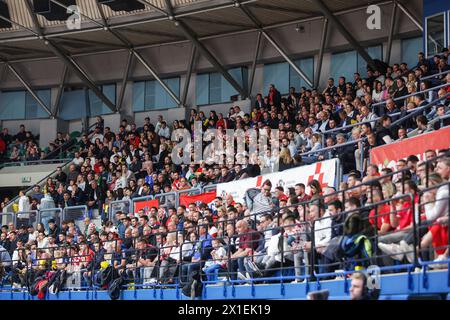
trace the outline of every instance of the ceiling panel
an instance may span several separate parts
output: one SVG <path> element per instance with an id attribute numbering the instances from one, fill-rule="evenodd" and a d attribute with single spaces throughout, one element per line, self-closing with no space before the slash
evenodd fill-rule
<path id="1" fill-rule="evenodd" d="M 159 12 L 149 5 L 145 9 L 129 12 L 116 12 L 104 5 L 100 5 L 111 24 L 126 22 L 139 22 L 125 27 L 118 27 L 114 29 L 136 46 L 159 44 L 170 42 L 186 40 L 182 32 L 175 26 L 174 22 L 167 19 Z M 185 15 L 180 18 L 200 37 L 204 37 L 256 28 L 252 22 L 243 12 L 240 8 L 231 7 Z M 313 1 L 309 0 L 259 0 L 245 5 L 264 26 L 280 24 L 315 16 L 321 15 Z M 53 32 L 52 39 L 72 54 L 101 51 L 123 47 L 123 43 L 107 31 L 84 31 L 63 35 L 56 35 L 56 25 L 61 25 L 65 22 L 50 22 L 39 15 L 38 19 L 45 28 L 45 32 Z M 11 59 L 19 59 L 24 56 L 31 57 L 40 57 L 50 52 L 41 40 L 30 40 L 24 41 L 16 39 L 12 42 L 4 43 L 4 55 Z M 170 0 L 177 12 L 185 12 L 219 5 L 232 3 L 232 0 Z M 9 6 L 12 20 L 16 21 L 31 29 L 33 28 L 33 23 L 25 4 L 25 0 L 6 0 Z M 323 0 L 330 9 L 334 12 L 367 5 L 370 0 Z M 101 22 L 100 12 L 94 0 L 76 0 L 83 13 L 95 20 Z M 16 26 L 8 31 L 1 32 L 2 36 L 13 37 L 32 35 L 27 31 Z M 165 10 L 165 0 L 144 0 L 164 10 Z M 82 24 L 82 28 L 93 28 L 92 24 Z M 148 21 L 156 17 L 159 21 Z M 82 21 L 89 21 L 85 17 Z M 6 35 L 9 31 L 12 36 Z M 60 30 L 65 30 L 63 25 Z"/>

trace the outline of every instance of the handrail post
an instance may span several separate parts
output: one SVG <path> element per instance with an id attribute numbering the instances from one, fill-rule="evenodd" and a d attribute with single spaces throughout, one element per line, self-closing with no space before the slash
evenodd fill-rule
<path id="1" fill-rule="evenodd" d="M 359 144 L 360 156 L 360 160 L 359 158 L 360 164 L 360 168 L 361 176 L 365 175 L 364 174 L 364 149 L 363 142 L 361 141 L 357 144 Z"/>
<path id="2" fill-rule="evenodd" d="M 420 193 L 419 191 L 418 199 L 418 203 L 417 210 L 418 210 L 417 214 L 419 218 L 417 222 L 418 226 L 418 230 L 422 229 L 421 228 L 420 210 L 421 206 L 421 198 Z M 415 245 L 414 250 L 418 252 L 417 256 L 418 260 L 420 258 L 421 260 L 422 254 L 421 241 L 418 241 L 417 246 L 417 248 Z M 428 172 L 427 175 L 428 177 Z M 413 204 L 414 206 L 414 203 Z"/>
<path id="3" fill-rule="evenodd" d="M 312 222 L 311 223 L 311 247 L 310 252 L 311 256 L 310 269 L 310 275 L 311 279 L 314 279 L 315 269 L 315 257 L 316 259 L 315 250 L 315 225 L 314 221 Z"/>
<path id="4" fill-rule="evenodd" d="M 447 213 L 448 218 L 449 218 L 447 223 L 448 235 L 448 239 L 447 248 L 450 249 L 450 210 L 448 210 Z M 450 208 L 450 183 L 447 184 L 448 192 L 448 208 Z M 448 281 L 449 281 L 448 285 L 450 285 L 450 279 L 450 277 Z"/>
<path id="5" fill-rule="evenodd" d="M 412 215 L 413 219 L 413 250 L 414 260 L 413 265 L 414 267 L 418 265 L 418 259 L 417 252 L 416 248 L 418 247 L 418 234 L 416 216 L 415 196 L 416 195 L 410 194 L 409 195 L 411 198 Z M 420 221 L 420 215 L 418 218 L 419 218 Z"/>

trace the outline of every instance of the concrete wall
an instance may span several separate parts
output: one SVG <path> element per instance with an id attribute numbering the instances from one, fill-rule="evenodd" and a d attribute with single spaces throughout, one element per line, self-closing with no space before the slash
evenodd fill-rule
<path id="1" fill-rule="evenodd" d="M 43 179 L 52 172 L 56 170 L 57 167 L 61 165 L 59 162 L 55 164 L 35 165 L 30 166 L 16 167 L 6 167 L 0 170 L 0 187 L 22 187 L 31 186 Z"/>

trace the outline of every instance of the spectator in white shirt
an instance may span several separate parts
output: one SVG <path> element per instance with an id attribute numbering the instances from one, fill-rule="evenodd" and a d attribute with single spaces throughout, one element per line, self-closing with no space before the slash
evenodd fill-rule
<path id="1" fill-rule="evenodd" d="M 373 113 L 371 112 L 367 106 L 361 106 L 360 110 L 361 114 L 361 121 L 363 122 L 373 120 L 371 123 L 372 129 L 374 129 L 376 122 L 377 116 Z"/>
<path id="2" fill-rule="evenodd" d="M 39 233 L 36 240 L 37 240 L 37 247 L 40 248 L 47 248 L 48 246 L 48 240 L 44 233 L 43 232 L 39 232 Z"/>
<path id="3" fill-rule="evenodd" d="M 116 179 L 115 184 L 114 191 L 116 191 L 120 188 L 124 188 L 127 187 L 127 180 L 125 176 L 119 171 L 117 171 L 116 174 Z"/>
<path id="4" fill-rule="evenodd" d="M 97 138 L 101 140 L 99 141 L 103 141 L 104 137 L 102 133 L 101 134 L 101 129 L 100 127 L 96 127 L 93 136 L 92 134 L 91 143 L 95 144 L 95 142 Z"/>
<path id="5" fill-rule="evenodd" d="M 234 112 L 233 117 L 235 118 L 239 116 L 242 118 L 244 117 L 244 113 L 240 108 L 239 106 L 235 106 L 234 108 Z"/>
<path id="6" fill-rule="evenodd" d="M 155 132 L 158 133 L 162 125 L 162 123 L 164 120 L 163 121 L 163 117 L 164 116 L 160 115 L 159 114 L 157 123 L 155 127 Z"/>
<path id="7" fill-rule="evenodd" d="M 30 211 L 30 204 L 29 197 L 25 195 L 25 191 L 21 190 L 19 193 L 18 211 L 21 212 L 25 212 Z"/>
<path id="8" fill-rule="evenodd" d="M 81 166 L 84 162 L 84 158 L 79 155 L 81 154 L 77 151 L 74 156 L 73 163 L 74 164 L 77 166 Z"/>
<path id="9" fill-rule="evenodd" d="M 157 132 L 158 135 L 162 137 L 165 137 L 166 139 L 170 139 L 170 130 L 165 121 L 163 121 L 162 120 L 161 125 L 160 129 Z"/>

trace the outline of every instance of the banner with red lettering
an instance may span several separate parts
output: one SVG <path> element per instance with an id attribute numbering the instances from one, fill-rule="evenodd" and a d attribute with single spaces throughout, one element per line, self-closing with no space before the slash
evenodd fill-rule
<path id="1" fill-rule="evenodd" d="M 290 169 L 280 172 L 275 172 L 252 178 L 250 178 L 219 184 L 217 186 L 216 195 L 224 198 L 229 194 L 233 197 L 234 201 L 243 203 L 245 194 L 248 189 L 261 187 L 262 183 L 266 180 L 270 180 L 272 183 L 272 192 L 276 186 L 282 186 L 286 191 L 288 187 L 293 187 L 298 183 L 302 183 L 306 185 L 312 180 L 315 179 L 319 181 L 322 187 L 329 186 L 335 186 L 336 180 L 336 169 L 338 162 L 337 158 L 325 161 Z M 307 187 L 305 192 L 309 193 L 309 187 Z"/>
<path id="2" fill-rule="evenodd" d="M 416 155 L 421 160 L 425 160 L 425 150 L 436 150 L 445 149 L 450 147 L 450 126 L 433 132 L 423 134 L 400 141 L 374 148 L 371 151 L 371 163 L 375 164 L 381 168 L 387 167 L 395 169 L 396 160 L 404 159 L 411 155 Z"/>
<path id="3" fill-rule="evenodd" d="M 134 213 L 136 213 L 140 210 L 142 209 L 147 214 L 150 210 L 153 206 L 154 207 L 158 208 L 159 203 L 158 199 L 156 199 L 152 200 L 140 201 L 134 202 Z"/>
<path id="4" fill-rule="evenodd" d="M 186 206 L 187 207 L 190 203 L 194 203 L 197 205 L 201 203 L 209 204 L 210 203 L 216 198 L 216 191 L 212 191 L 210 192 L 203 193 L 201 194 L 193 195 L 181 194 L 179 198 L 179 203 Z"/>

